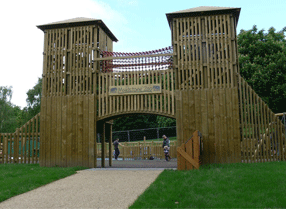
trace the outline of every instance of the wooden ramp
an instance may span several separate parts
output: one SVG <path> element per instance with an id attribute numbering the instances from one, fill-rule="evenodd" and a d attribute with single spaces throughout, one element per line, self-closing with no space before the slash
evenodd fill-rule
<path id="1" fill-rule="evenodd" d="M 200 165 L 199 161 L 200 151 L 200 136 L 199 131 L 195 131 L 193 134 L 193 135 L 187 142 L 182 144 L 181 146 L 177 148 L 177 170 L 184 170 L 199 169 L 199 165 Z"/>

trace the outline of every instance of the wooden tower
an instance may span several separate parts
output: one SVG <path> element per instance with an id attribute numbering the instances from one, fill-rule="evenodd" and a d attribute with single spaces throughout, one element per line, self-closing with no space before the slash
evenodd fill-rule
<path id="1" fill-rule="evenodd" d="M 195 130 L 199 130 L 203 136 L 201 159 L 203 164 L 214 163 L 259 162 L 266 161 L 272 158 L 270 153 L 274 148 L 269 145 L 272 144 L 279 145 L 282 151 L 282 146 L 285 142 L 282 123 L 267 106 L 261 99 L 241 77 L 239 73 L 237 46 L 236 28 L 240 12 L 240 8 L 217 7 L 205 7 L 203 6 L 166 14 L 172 33 L 172 43 L 174 51 L 174 68 L 176 75 L 176 108 L 177 130 L 178 146 L 187 141 Z"/>
<path id="2" fill-rule="evenodd" d="M 96 58 L 100 58 L 100 50 L 104 51 L 113 51 L 113 41 L 117 41 L 117 39 L 103 22 L 97 19 L 81 18 L 76 18 L 67 20 L 38 26 L 36 26 L 44 32 L 43 87 L 41 106 L 41 131 L 40 166 L 81 166 L 96 167 L 96 135 L 97 131 L 96 122 L 96 91 L 97 75 L 100 70 L 100 64 L 91 62 Z"/>

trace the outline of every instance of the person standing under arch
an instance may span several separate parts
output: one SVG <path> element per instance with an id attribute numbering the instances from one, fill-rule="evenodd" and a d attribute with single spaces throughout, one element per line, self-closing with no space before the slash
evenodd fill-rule
<path id="1" fill-rule="evenodd" d="M 115 155 L 115 159 L 116 161 L 118 157 L 120 153 L 118 146 L 119 146 L 119 145 L 124 147 L 125 146 L 120 143 L 119 142 L 119 138 L 118 138 L 114 141 L 113 146 L 114 144 Z"/>
<path id="2" fill-rule="evenodd" d="M 170 141 L 168 137 L 165 135 L 161 136 L 163 137 L 163 144 L 162 146 L 164 150 L 165 156 L 166 161 L 169 161 L 171 158 L 169 154 L 170 145 Z"/>

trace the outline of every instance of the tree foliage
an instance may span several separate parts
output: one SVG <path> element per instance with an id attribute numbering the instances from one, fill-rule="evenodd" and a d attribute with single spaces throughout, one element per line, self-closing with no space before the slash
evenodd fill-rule
<path id="1" fill-rule="evenodd" d="M 42 91 L 42 78 L 38 78 L 38 81 L 36 85 L 31 89 L 27 92 L 27 100 L 26 98 L 27 105 L 26 110 L 28 114 L 28 118 L 30 119 L 40 112 L 41 101 Z"/>
<path id="2" fill-rule="evenodd" d="M 268 105 L 274 112 L 285 112 L 286 110 L 286 45 L 286 41 L 285 37 L 286 27 L 278 32 L 272 27 L 266 32 L 263 30 L 258 31 L 257 27 L 254 25 L 251 30 L 241 30 L 238 36 L 238 47 L 239 57 L 240 73 L 256 92 Z"/>
<path id="3" fill-rule="evenodd" d="M 14 132 L 16 129 L 18 125 L 18 123 L 17 118 L 21 111 L 20 107 L 16 106 L 11 103 L 12 93 L 12 87 L 2 86 L 0 86 L 0 133 L 7 133 Z"/>

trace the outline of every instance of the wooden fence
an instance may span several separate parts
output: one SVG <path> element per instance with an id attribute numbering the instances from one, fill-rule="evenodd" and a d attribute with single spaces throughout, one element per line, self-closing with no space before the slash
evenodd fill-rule
<path id="1" fill-rule="evenodd" d="M 162 146 L 162 142 L 147 141 L 145 141 L 140 142 L 123 142 L 124 147 L 120 146 L 119 145 L 119 149 L 120 153 L 119 158 L 123 158 L 123 160 L 149 159 L 152 155 L 155 159 L 164 159 L 164 152 Z M 177 141 L 171 141 L 170 144 L 170 148 L 169 153 L 172 159 L 173 158 L 177 158 L 177 150 L 176 152 L 177 145 Z M 101 156 L 101 143 L 96 143 L 98 144 L 97 149 L 97 156 Z M 105 155 L 108 159 L 109 153 L 109 143 L 106 143 L 105 146 L 106 152 L 105 150 L 106 155 Z M 113 151 L 113 146 L 112 149 Z"/>
<path id="2" fill-rule="evenodd" d="M 40 119 L 40 112 L 20 128 L 15 131 L 17 132 L 11 133 L 0 133 L 0 141 L 1 145 L 0 156 L 0 162 L 3 163 L 39 163 L 39 157 L 40 135 L 39 128 L 40 122 L 39 117 Z"/>
<path id="3" fill-rule="evenodd" d="M 241 162 L 258 162 L 277 161 L 286 160 L 285 149 L 286 140 L 285 135 L 285 128 L 283 124 L 279 118 L 279 114 L 275 115 L 268 107 L 264 101 L 260 98 L 241 76 L 238 76 L 239 86 L 240 116 L 242 137 L 241 144 Z"/>

